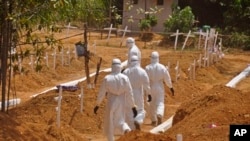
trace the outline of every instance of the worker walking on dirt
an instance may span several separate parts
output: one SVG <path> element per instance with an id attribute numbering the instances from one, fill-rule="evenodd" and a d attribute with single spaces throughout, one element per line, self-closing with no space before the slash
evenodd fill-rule
<path id="1" fill-rule="evenodd" d="M 131 57 L 131 63 L 129 68 L 125 69 L 125 70 L 123 73 L 128 76 L 129 79 L 133 90 L 133 94 L 135 102 L 135 103 L 137 106 L 137 111 L 138 113 L 136 117 L 134 118 L 132 113 L 130 109 L 131 109 L 129 105 L 126 105 L 126 121 L 132 130 L 137 129 L 137 130 L 141 130 L 140 126 L 143 122 L 145 118 L 145 114 L 146 114 L 144 107 L 144 91 L 146 92 L 148 100 L 148 102 L 150 102 L 152 98 L 151 99 L 150 90 L 149 79 L 147 74 L 145 70 L 139 66 L 139 60 L 138 56 L 135 55 Z"/>
<path id="2" fill-rule="evenodd" d="M 145 69 L 149 77 L 150 84 L 151 90 L 152 100 L 150 103 L 149 110 L 150 116 L 152 123 L 152 125 L 156 126 L 162 123 L 162 117 L 163 119 L 165 105 L 164 104 L 164 97 L 165 93 L 164 86 L 164 82 L 170 89 L 173 96 L 174 96 L 174 90 L 172 84 L 170 75 L 167 68 L 163 65 L 159 63 L 159 56 L 158 52 L 155 51 L 151 53 L 151 64 L 147 65 Z"/>
<path id="3" fill-rule="evenodd" d="M 128 67 L 130 66 L 131 62 L 131 57 L 135 55 L 138 56 L 139 60 L 139 66 L 141 62 L 141 52 L 138 47 L 137 47 L 135 43 L 135 39 L 131 37 L 128 37 L 126 40 L 126 45 L 128 48 Z"/>
<path id="4" fill-rule="evenodd" d="M 112 71 L 110 75 L 105 76 L 100 88 L 97 99 L 97 103 L 94 109 L 94 113 L 96 114 L 99 108 L 99 106 L 106 95 L 107 95 L 107 101 L 105 114 L 104 119 L 104 133 L 107 137 L 109 141 L 114 141 L 114 135 L 117 134 L 123 134 L 128 132 L 132 130 L 130 128 L 128 125 L 125 121 L 125 104 L 130 106 L 135 117 L 137 116 L 137 112 L 136 107 L 133 96 L 132 89 L 130 82 L 127 76 L 121 73 L 121 61 L 118 59 L 113 59 L 112 64 Z"/>

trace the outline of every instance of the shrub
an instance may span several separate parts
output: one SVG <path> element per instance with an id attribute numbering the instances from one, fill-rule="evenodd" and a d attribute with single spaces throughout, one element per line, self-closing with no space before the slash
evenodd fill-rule
<path id="1" fill-rule="evenodd" d="M 250 37 L 242 33 L 237 32 L 233 32 L 235 33 L 232 33 L 232 35 L 225 39 L 224 44 L 226 46 L 228 46 L 234 48 L 240 48 L 246 50 L 250 50 Z"/>
<path id="2" fill-rule="evenodd" d="M 180 32 L 187 32 L 192 28 L 194 21 L 194 13 L 193 15 L 191 7 L 188 6 L 181 10 L 179 6 L 175 7 L 172 14 L 167 20 L 166 19 L 164 23 L 165 31 L 168 32 L 175 32 L 178 28 Z"/>

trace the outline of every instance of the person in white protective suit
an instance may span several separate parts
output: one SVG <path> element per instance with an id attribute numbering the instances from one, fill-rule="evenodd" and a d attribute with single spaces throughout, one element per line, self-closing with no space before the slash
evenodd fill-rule
<path id="1" fill-rule="evenodd" d="M 164 104 L 164 94 L 165 96 L 164 82 L 169 87 L 172 94 L 174 97 L 174 90 L 172 84 L 170 75 L 167 68 L 163 65 L 159 63 L 159 56 L 158 52 L 154 51 L 151 54 L 151 64 L 147 65 L 145 69 L 149 77 L 151 90 L 152 101 L 150 102 L 149 109 L 150 116 L 152 123 L 154 126 L 158 125 L 162 123 L 162 117 L 163 119 L 165 105 Z"/>
<path id="2" fill-rule="evenodd" d="M 138 56 L 139 60 L 139 66 L 141 62 L 141 52 L 137 46 L 136 46 L 134 38 L 130 37 L 129 36 L 126 40 L 126 45 L 128 48 L 128 64 L 127 66 L 129 67 L 131 63 L 131 57 L 135 55 Z"/>
<path id="3" fill-rule="evenodd" d="M 141 130 L 140 125 L 144 122 L 146 111 L 145 113 L 144 104 L 144 90 L 145 90 L 148 100 L 146 101 L 150 102 L 151 101 L 150 88 L 149 83 L 149 79 L 147 74 L 145 70 L 139 66 L 139 60 L 138 56 L 135 56 L 135 55 L 131 57 L 131 63 L 129 68 L 125 69 L 123 73 L 128 76 L 129 80 L 130 80 L 133 91 L 133 95 L 134 97 L 135 103 L 137 106 L 137 111 L 138 113 L 136 117 L 134 118 L 129 106 L 130 105 L 126 105 L 126 121 L 132 130 L 136 129 Z"/>
<path id="4" fill-rule="evenodd" d="M 98 94 L 97 101 L 96 105 L 94 109 L 94 113 L 97 114 L 97 112 L 101 103 L 105 96 L 107 96 L 107 101 L 105 114 L 104 119 L 104 133 L 107 137 L 108 141 L 114 141 L 114 134 L 119 133 L 123 134 L 132 130 L 130 128 L 128 125 L 125 121 L 125 104 L 130 106 L 135 117 L 137 114 L 136 106 L 134 101 L 131 84 L 130 83 L 129 78 L 125 75 L 121 73 L 121 61 L 118 59 L 113 59 L 112 64 L 112 70 L 110 74 L 106 76 L 105 77 L 100 87 L 99 93 Z"/>

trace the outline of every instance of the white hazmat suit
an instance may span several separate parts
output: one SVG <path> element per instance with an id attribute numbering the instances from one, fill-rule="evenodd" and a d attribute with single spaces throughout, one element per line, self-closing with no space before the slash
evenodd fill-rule
<path id="1" fill-rule="evenodd" d="M 132 56 L 131 58 L 131 62 L 130 67 L 126 69 L 123 73 L 128 76 L 129 80 L 130 80 L 133 91 L 133 95 L 134 97 L 135 103 L 137 106 L 137 111 L 138 113 L 136 117 L 134 118 L 133 119 L 133 114 L 131 111 L 131 107 L 128 105 L 126 105 L 126 121 L 132 130 L 137 129 L 141 130 L 140 129 L 140 125 L 143 123 L 145 116 L 146 113 L 144 107 L 144 89 L 146 93 L 146 94 L 150 95 L 151 91 L 150 93 L 149 79 L 147 74 L 145 70 L 139 66 L 139 60 L 138 56 Z"/>
<path id="2" fill-rule="evenodd" d="M 159 63 L 159 56 L 158 52 L 155 51 L 151 53 L 151 64 L 147 65 L 145 69 L 149 77 L 151 90 L 152 100 L 149 107 L 149 111 L 151 120 L 153 125 L 160 124 L 161 124 L 162 121 L 161 121 L 164 114 L 164 109 L 165 107 L 164 102 L 164 98 L 165 92 L 164 85 L 163 81 L 169 88 L 173 89 L 170 75 L 166 67 L 163 65 Z M 171 89 L 172 93 L 173 95 L 173 91 Z"/>
<path id="3" fill-rule="evenodd" d="M 133 97 L 132 88 L 129 80 L 127 76 L 121 73 L 121 61 L 118 59 L 113 59 L 112 64 L 112 71 L 110 75 L 105 76 L 100 88 L 97 99 L 97 104 L 94 110 L 95 114 L 106 94 L 107 96 L 107 101 L 105 114 L 104 119 L 104 133 L 107 137 L 109 141 L 114 141 L 114 137 L 115 133 L 124 133 L 131 130 L 130 128 L 125 121 L 125 104 L 129 105 L 131 108 L 135 106 Z"/>
<path id="4" fill-rule="evenodd" d="M 130 37 L 129 36 L 126 40 L 126 45 L 128 48 L 128 67 L 130 66 L 131 62 L 131 57 L 135 55 L 138 56 L 139 60 L 139 66 L 141 62 L 141 52 L 137 46 L 136 46 L 134 38 Z"/>

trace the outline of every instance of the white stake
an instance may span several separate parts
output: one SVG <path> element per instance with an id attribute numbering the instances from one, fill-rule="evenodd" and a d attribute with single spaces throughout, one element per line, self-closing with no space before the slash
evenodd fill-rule
<path id="1" fill-rule="evenodd" d="M 60 86 L 59 91 L 58 103 L 57 110 L 57 125 L 59 129 L 60 127 L 60 118 L 61 110 L 61 106 L 62 92 L 62 86 Z"/>
<path id="2" fill-rule="evenodd" d="M 189 73 L 189 79 L 192 79 L 192 70 L 191 72 L 192 68 L 192 66 L 191 64 L 187 70 Z"/>
<path id="3" fill-rule="evenodd" d="M 177 61 L 177 64 L 175 68 L 176 74 L 176 82 L 177 82 L 179 75 L 179 61 Z"/>
<path id="4" fill-rule="evenodd" d="M 49 60 L 48 62 L 49 56 L 48 58 L 48 53 L 46 52 L 45 56 L 46 62 L 46 66 L 49 67 Z"/>
<path id="5" fill-rule="evenodd" d="M 69 29 L 71 25 L 70 22 L 67 27 L 67 30 L 66 37 L 68 37 L 69 31 Z"/>
<path id="6" fill-rule="evenodd" d="M 56 65 L 56 49 L 54 49 L 54 50 L 53 59 L 54 57 L 53 63 L 53 67 L 55 71 Z"/>
<path id="7" fill-rule="evenodd" d="M 70 52 L 70 47 L 68 47 L 68 52 L 67 50 L 68 58 L 68 64 L 70 65 L 71 62 L 70 61 L 71 57 Z"/>
<path id="8" fill-rule="evenodd" d="M 64 48 L 62 46 L 61 55 L 61 61 L 63 67 L 64 65 Z"/>
<path id="9" fill-rule="evenodd" d="M 176 138 L 177 140 L 178 141 L 183 141 L 183 137 L 182 134 L 177 134 Z"/>
<path id="10" fill-rule="evenodd" d="M 191 33 L 191 30 L 189 30 L 189 31 L 186 38 L 184 43 L 182 47 L 182 51 L 183 51 L 186 45 L 188 39 Z"/>
<path id="11" fill-rule="evenodd" d="M 176 50 L 178 42 L 178 36 L 183 34 L 184 33 L 179 33 L 179 29 L 177 29 L 176 33 L 175 33 L 169 36 L 175 36 L 175 42 L 174 49 Z"/>
<path id="12" fill-rule="evenodd" d="M 178 41 L 178 37 L 179 31 L 177 28 L 175 41 L 174 48 L 176 51 Z"/>
<path id="13" fill-rule="evenodd" d="M 127 27 L 128 29 L 127 25 L 123 31 L 123 35 L 121 39 L 120 46 L 121 47 L 126 33 L 127 31 Z M 122 31 L 121 29 L 120 31 Z"/>
<path id="14" fill-rule="evenodd" d="M 207 50 L 208 37 L 209 33 L 207 29 L 206 34 L 206 35 L 204 47 L 205 51 Z"/>
<path id="15" fill-rule="evenodd" d="M 109 40 L 112 29 L 113 24 L 111 24 L 109 30 L 107 41 L 107 45 L 109 42 Z"/>
<path id="16" fill-rule="evenodd" d="M 75 50 L 74 51 L 75 55 L 75 59 L 78 59 L 77 51 L 77 47 L 75 45 Z"/>
<path id="17" fill-rule="evenodd" d="M 96 39 L 94 42 L 94 54 L 96 54 Z"/>
<path id="18" fill-rule="evenodd" d="M 31 64 L 31 69 L 34 70 L 34 66 L 33 68 L 34 63 L 33 59 L 33 55 L 31 55 L 30 58 L 31 59 L 30 66 Z"/>
<path id="19" fill-rule="evenodd" d="M 204 67 L 206 67 L 207 61 L 206 55 L 206 51 L 205 49 L 204 59 L 203 57 L 204 63 Z"/>
<path id="20" fill-rule="evenodd" d="M 196 67 L 196 60 L 194 58 L 193 69 L 193 79 L 195 79 L 195 75 Z"/>
<path id="21" fill-rule="evenodd" d="M 201 68 L 202 56 L 202 54 L 200 54 L 199 61 L 199 68 Z"/>
<path id="22" fill-rule="evenodd" d="M 198 49 L 200 49 L 201 39 L 202 30 L 199 30 L 199 38 L 198 45 Z"/>
<path id="23" fill-rule="evenodd" d="M 20 74 L 22 70 L 22 62 L 21 57 L 22 56 L 18 55 L 18 66 Z"/>
<path id="24" fill-rule="evenodd" d="M 168 69 L 170 69 L 170 62 L 168 60 Z"/>
<path id="25" fill-rule="evenodd" d="M 215 49 L 217 40 L 218 34 L 218 32 L 216 32 L 215 37 L 213 48 L 214 47 Z"/>

